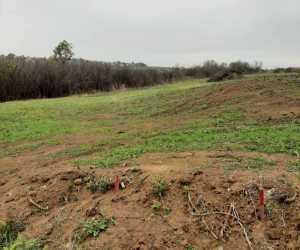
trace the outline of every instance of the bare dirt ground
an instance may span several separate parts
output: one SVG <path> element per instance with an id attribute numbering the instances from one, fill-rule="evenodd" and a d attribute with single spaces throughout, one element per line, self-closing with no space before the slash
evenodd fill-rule
<path id="1" fill-rule="evenodd" d="M 64 149 L 67 145 L 60 145 L 55 147 L 45 147 L 32 152 L 27 152 L 16 157 L 5 157 L 0 159 L 1 172 L 0 187 L 0 218 L 7 219 L 19 218 L 27 224 L 23 235 L 33 238 L 43 237 L 49 249 L 126 249 L 130 250 L 155 249 L 205 249 L 209 250 L 236 249 L 288 249 L 293 250 L 300 249 L 300 205 L 299 188 L 300 180 L 298 174 L 287 170 L 286 162 L 300 160 L 298 155 L 282 154 L 268 154 L 256 152 L 246 152 L 227 150 L 199 150 L 177 153 L 148 153 L 131 161 L 126 161 L 118 167 L 107 169 L 76 168 L 65 158 L 55 161 L 42 161 L 44 155 Z M 275 123 L 281 121 L 298 119 L 300 115 L 300 99 L 287 89 L 285 83 L 261 82 L 254 83 L 249 80 L 241 84 L 216 86 L 197 99 L 193 98 L 185 100 L 172 110 L 166 112 L 176 114 L 206 104 L 206 109 L 191 114 L 198 117 L 205 116 L 216 116 L 224 104 L 230 104 L 259 120 Z M 84 242 L 77 243 L 73 238 L 80 224 L 89 218 L 114 218 L 114 223 L 110 223 L 106 231 L 95 237 L 87 237 Z M 111 189 L 104 193 L 93 193 L 88 190 L 89 182 L 104 176 L 113 184 L 117 176 L 121 177 L 122 188 L 117 191 Z M 66 139 L 70 144 L 93 143 L 97 140 L 91 136 L 69 135 Z M 157 175 L 166 182 L 166 190 L 162 196 L 156 196 L 152 191 Z M 267 161 L 256 169 L 249 167 L 247 160 L 261 157 Z M 264 207 L 259 206 L 259 194 L 264 191 Z M 156 126 L 152 122 L 149 127 Z M 270 166 L 268 162 L 276 162 Z"/>
<path id="2" fill-rule="evenodd" d="M 0 209 L 0 218 L 22 218 L 28 223 L 25 235 L 38 237 L 43 234 L 49 236 L 50 249 L 64 249 L 70 246 L 73 233 L 81 220 L 90 216 L 89 211 L 95 211 L 94 216 L 115 217 L 116 223 L 96 239 L 91 239 L 87 245 L 92 249 L 185 249 L 189 244 L 199 246 L 203 249 L 217 249 L 221 246 L 225 249 L 249 249 L 241 227 L 234 218 L 217 212 L 227 213 L 233 203 L 243 225 L 248 230 L 253 249 L 283 249 L 296 249 L 299 244 L 299 200 L 296 196 L 299 179 L 284 169 L 284 164 L 288 158 L 284 155 L 263 155 L 267 158 L 277 161 L 276 169 L 255 172 L 247 170 L 224 171 L 221 166 L 223 162 L 258 155 L 254 153 L 230 152 L 190 152 L 177 154 L 154 154 L 146 155 L 138 159 L 139 168 L 125 166 L 112 170 L 79 171 L 71 167 L 56 165 L 46 170 L 37 166 L 29 165 L 21 171 L 18 170 L 18 161 L 7 161 L 7 168 L 1 181 L 1 192 L 5 194 Z M 125 190 L 117 192 L 111 191 L 105 194 L 93 194 L 86 190 L 86 183 L 89 175 L 105 176 L 114 180 L 115 176 L 121 176 L 126 186 Z M 168 183 L 169 189 L 163 198 L 156 198 L 151 192 L 153 176 L 160 176 Z M 261 184 L 268 196 L 268 202 L 272 208 L 264 218 L 260 218 L 258 206 L 258 191 Z M 152 210 L 154 200 L 160 201 L 165 207 L 172 209 L 168 216 Z M 41 207 L 30 204 L 29 197 Z M 203 163 L 210 163 L 213 167 L 206 168 Z"/>

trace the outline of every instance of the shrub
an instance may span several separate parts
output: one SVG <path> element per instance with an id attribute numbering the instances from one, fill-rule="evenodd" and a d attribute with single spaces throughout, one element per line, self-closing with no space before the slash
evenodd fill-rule
<path id="1" fill-rule="evenodd" d="M 92 193 L 101 192 L 101 193 L 105 193 L 112 189 L 113 185 L 113 183 L 108 179 L 104 177 L 101 177 L 101 178 L 97 180 L 93 180 L 89 183 L 88 188 Z"/>
<path id="2" fill-rule="evenodd" d="M 154 212 L 159 213 L 160 213 L 165 216 L 169 215 L 171 213 L 172 209 L 167 207 L 164 207 L 162 203 L 157 201 L 154 201 L 151 207 L 154 211 Z"/>
<path id="3" fill-rule="evenodd" d="M 222 71 L 218 72 L 210 78 L 209 78 L 208 82 L 215 82 L 229 80 L 242 78 L 244 76 L 240 73 L 235 73 L 228 70 L 224 70 L 226 71 Z"/>
<path id="4" fill-rule="evenodd" d="M 166 191 L 168 190 L 168 186 L 166 182 L 160 177 L 156 177 L 152 183 L 152 194 L 157 197 L 161 197 L 165 195 Z"/>
<path id="5" fill-rule="evenodd" d="M 75 229 L 73 236 L 73 242 L 77 243 L 81 243 L 90 237 L 98 237 L 102 232 L 106 231 L 110 223 L 114 224 L 114 219 L 100 218 L 93 218 L 88 220 L 87 220 L 81 224 L 78 228 Z"/>
<path id="6" fill-rule="evenodd" d="M 300 160 L 295 160 L 293 161 L 289 161 L 288 163 L 288 167 L 290 171 L 300 171 Z"/>
<path id="7" fill-rule="evenodd" d="M 91 219 L 86 221 L 83 227 L 83 230 L 85 234 L 89 237 L 89 236 L 96 237 L 102 232 L 106 230 L 108 226 L 109 220 L 105 218 L 97 219 L 93 218 Z"/>
<path id="8" fill-rule="evenodd" d="M 3 250 L 41 250 L 45 249 L 45 250 L 47 249 L 43 248 L 38 240 L 31 240 L 20 237 L 18 237 L 15 241 L 10 244 L 10 245 L 6 247 L 5 246 Z"/>
<path id="9" fill-rule="evenodd" d="M 90 61 L 79 59 L 62 58 L 61 60 L 39 58 L 19 57 L 12 54 L 8 56 L 0 56 L 0 101 L 7 101 L 19 99 L 46 98 L 58 97 L 95 91 L 107 91 L 124 87 L 128 88 L 149 86 L 165 82 L 169 82 L 183 77 L 183 71 L 179 68 L 166 68 L 148 67 L 139 63 L 109 63 Z"/>
<path id="10" fill-rule="evenodd" d="M 17 239 L 19 233 L 23 231 L 25 228 L 23 223 L 17 220 L 10 220 L 6 222 L 0 221 L 0 249 L 4 248 Z"/>

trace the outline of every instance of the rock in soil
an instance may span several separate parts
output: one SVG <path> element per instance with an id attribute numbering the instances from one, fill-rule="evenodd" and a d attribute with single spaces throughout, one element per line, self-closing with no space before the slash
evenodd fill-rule
<path id="1" fill-rule="evenodd" d="M 87 174 L 82 172 L 76 171 L 68 171 L 63 173 L 62 172 L 60 179 L 63 180 L 73 180 L 86 177 Z"/>
<path id="2" fill-rule="evenodd" d="M 0 180 L 0 186 L 4 186 L 7 182 L 6 180 Z"/>
<path id="3" fill-rule="evenodd" d="M 275 229 L 268 229 L 268 232 L 267 230 L 266 234 L 268 238 L 268 239 L 273 240 L 279 240 L 281 238 L 282 234 L 281 230 L 277 228 L 273 228 Z"/>
<path id="4" fill-rule="evenodd" d="M 183 186 L 191 185 L 193 180 L 194 179 L 190 176 L 186 176 L 181 178 L 178 180 L 178 183 Z"/>
<path id="5" fill-rule="evenodd" d="M 91 209 L 87 209 L 86 212 L 86 217 L 93 217 L 97 215 L 98 213 L 98 212 L 97 208 L 89 208 Z"/>
<path id="6" fill-rule="evenodd" d="M 83 184 L 83 180 L 80 178 L 74 180 L 74 184 L 77 186 L 79 186 Z"/>

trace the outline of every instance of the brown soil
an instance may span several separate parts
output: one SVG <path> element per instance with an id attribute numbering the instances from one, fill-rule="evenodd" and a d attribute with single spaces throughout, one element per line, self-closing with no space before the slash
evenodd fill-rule
<path id="1" fill-rule="evenodd" d="M 95 239 L 89 238 L 85 244 L 92 249 L 184 249 L 190 244 L 202 247 L 199 249 L 217 249 L 221 246 L 225 249 L 248 249 L 242 230 L 233 218 L 228 218 L 228 224 L 221 238 L 220 233 L 227 216 L 213 212 L 227 212 L 233 201 L 253 245 L 253 249 L 269 249 L 270 245 L 274 249 L 293 249 L 300 244 L 298 237 L 300 225 L 299 210 L 300 201 L 297 197 L 293 200 L 299 180 L 291 173 L 284 170 L 286 161 L 293 158 L 282 155 L 258 155 L 277 161 L 276 167 L 258 172 L 247 170 L 226 171 L 222 167 L 223 161 L 258 156 L 254 153 L 230 152 L 199 152 L 175 154 L 148 154 L 138 159 L 139 169 L 125 166 L 111 170 L 101 170 L 81 171 L 67 166 L 54 165 L 46 168 L 27 162 L 29 166 L 19 169 L 20 162 L 8 159 L 1 161 L 2 175 L 0 190 L 3 198 L 0 204 L 0 218 L 22 218 L 27 224 L 25 234 L 32 237 L 47 236 L 50 249 L 66 249 L 70 244 L 74 231 L 83 220 L 87 218 L 87 212 L 96 207 L 96 216 L 116 217 L 116 225 L 110 225 L 108 230 Z M 117 192 L 110 191 L 105 194 L 93 194 L 87 190 L 86 177 L 90 175 L 105 176 L 114 180 L 115 176 L 122 176 L 131 181 L 124 190 Z M 258 207 L 258 189 L 260 184 L 264 186 L 265 192 L 273 194 L 268 201 L 272 209 L 270 217 L 260 218 Z M 168 184 L 169 189 L 161 199 L 152 195 L 152 183 L 155 176 L 161 176 Z M 168 217 L 156 212 L 151 207 L 155 200 L 160 201 L 164 206 L 173 209 Z M 28 202 L 28 196 L 43 208 L 49 208 L 45 211 Z M 202 217 L 192 213 L 209 214 Z M 284 177 L 284 182 L 280 179 Z"/>
<path id="2" fill-rule="evenodd" d="M 215 85 L 213 89 L 211 85 L 206 92 L 202 91 L 199 93 L 195 88 L 195 94 L 184 99 L 180 102 L 171 110 L 167 111 L 168 114 L 179 114 L 185 111 L 196 110 L 200 108 L 199 116 L 209 116 L 222 113 L 227 104 L 235 108 L 235 109 L 245 113 L 250 117 L 265 121 L 282 121 L 300 118 L 300 108 L 299 88 L 294 91 L 298 93 L 293 93 L 287 83 L 283 81 L 261 81 L 243 80 L 236 83 L 229 83 L 225 85 Z M 203 104 L 206 108 L 201 108 Z"/>

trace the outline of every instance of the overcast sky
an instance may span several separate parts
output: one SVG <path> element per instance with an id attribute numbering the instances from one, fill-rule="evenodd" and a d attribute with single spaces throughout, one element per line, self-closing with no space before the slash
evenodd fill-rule
<path id="1" fill-rule="evenodd" d="M 192 65 L 200 63 L 207 59 L 213 59 L 226 62 L 234 60 L 262 61 L 265 67 L 286 66 L 300 66 L 300 0 L 148 0 L 0 0 L 0 54 L 14 53 L 18 55 L 37 56 L 50 56 L 54 46 L 60 41 L 65 39 L 73 43 L 76 57 L 106 61 L 144 62 L 150 65 Z"/>

